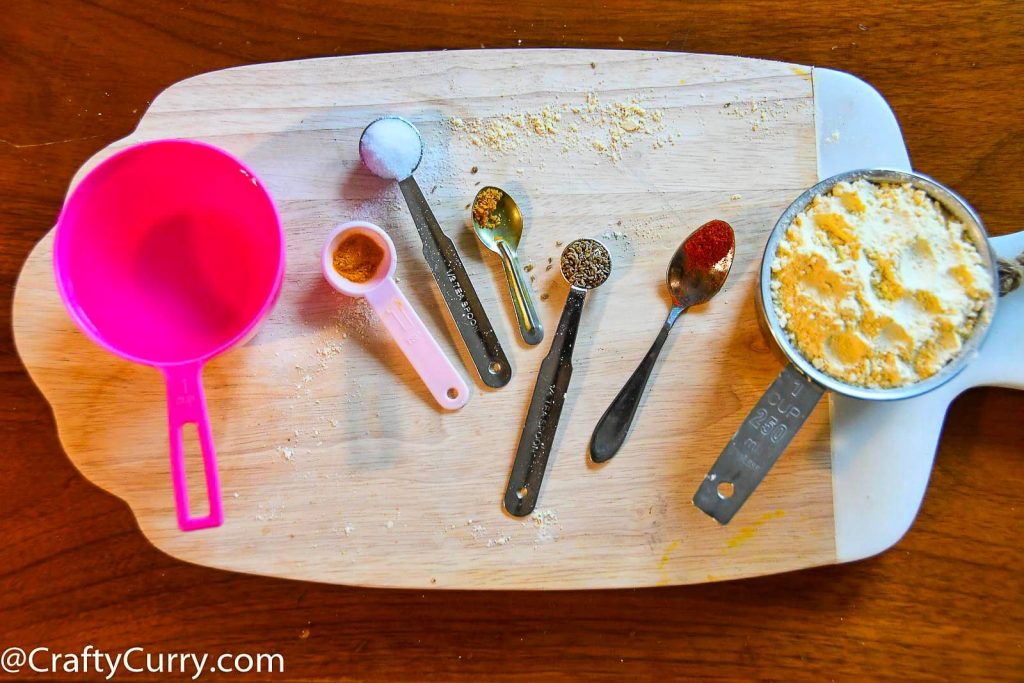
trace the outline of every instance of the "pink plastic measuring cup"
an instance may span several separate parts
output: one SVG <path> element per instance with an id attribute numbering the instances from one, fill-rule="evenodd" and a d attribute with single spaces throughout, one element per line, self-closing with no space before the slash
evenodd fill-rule
<path id="1" fill-rule="evenodd" d="M 396 266 L 396 250 L 390 238 L 381 228 L 369 222 L 355 221 L 340 225 L 329 235 L 322 252 L 322 270 L 325 277 L 334 288 L 348 296 L 365 298 L 381 318 L 386 328 L 426 385 L 431 394 L 442 407 L 453 410 L 460 408 L 469 400 L 468 387 L 394 281 L 393 276 Z M 361 233 L 374 240 L 383 250 L 384 256 L 373 277 L 363 283 L 352 282 L 339 274 L 333 265 L 333 256 L 339 244 L 347 237 Z"/>
<path id="2" fill-rule="evenodd" d="M 54 263 L 59 293 L 74 321 L 100 346 L 131 361 L 159 368 L 166 377 L 171 468 L 178 524 L 183 531 L 219 526 L 224 519 L 213 441 L 201 380 L 201 369 L 208 360 L 250 336 L 271 309 L 280 290 L 284 269 L 284 241 L 278 214 L 267 191 L 243 163 L 226 152 L 205 143 L 183 140 L 158 140 L 127 148 L 100 163 L 70 192 L 57 223 L 54 250 Z M 191 516 L 184 463 L 182 427 L 196 424 L 202 453 L 209 510 L 205 516 Z"/>

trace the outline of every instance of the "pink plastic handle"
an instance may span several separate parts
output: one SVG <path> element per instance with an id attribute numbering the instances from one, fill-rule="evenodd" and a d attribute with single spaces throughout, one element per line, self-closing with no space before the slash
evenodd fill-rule
<path id="1" fill-rule="evenodd" d="M 183 532 L 220 526 L 223 522 L 223 510 L 219 478 L 213 441 L 201 380 L 201 364 L 187 364 L 163 368 L 167 383 L 168 419 L 170 446 L 170 461 L 178 525 Z M 195 424 L 198 432 L 203 462 L 209 511 L 205 517 L 195 517 L 191 516 L 185 465 L 182 430 L 186 424 Z"/>
<path id="2" fill-rule="evenodd" d="M 426 385 L 432 395 L 442 407 L 453 410 L 460 408 L 469 400 L 469 388 L 392 279 L 387 278 L 366 294 L 366 299 L 381 318 L 386 328 Z"/>

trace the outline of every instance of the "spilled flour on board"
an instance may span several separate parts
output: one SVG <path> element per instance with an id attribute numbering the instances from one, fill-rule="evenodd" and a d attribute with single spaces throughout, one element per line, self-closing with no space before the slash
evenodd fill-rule
<path id="1" fill-rule="evenodd" d="M 536 531 L 536 536 L 534 540 L 535 545 L 553 542 L 556 540 L 555 533 L 556 529 L 561 529 L 561 525 L 558 520 L 557 512 L 553 509 L 537 510 L 533 512 L 530 518 Z M 521 523 L 525 526 L 527 522 Z"/>
<path id="2" fill-rule="evenodd" d="M 461 537 L 481 544 L 488 548 L 493 548 L 513 545 L 517 543 L 531 543 L 536 547 L 557 541 L 557 531 L 562 529 L 555 509 L 536 510 L 530 517 L 520 522 L 518 527 L 507 528 L 507 522 L 502 520 L 504 528 L 495 536 L 479 519 L 471 517 L 460 523 L 456 522 L 445 524 L 438 533 L 445 538 L 452 534 L 456 538 Z"/>
<path id="3" fill-rule="evenodd" d="M 258 503 L 256 510 L 256 520 L 261 521 L 267 521 L 276 519 L 280 517 L 284 508 L 283 502 L 278 499 L 270 501 L 266 503 Z"/>
<path id="4" fill-rule="evenodd" d="M 650 149 L 659 149 L 669 144 L 675 144 L 675 133 L 666 133 L 662 110 L 648 108 L 636 95 L 608 103 L 602 102 L 596 93 L 591 92 L 569 102 L 553 102 L 532 110 L 512 110 L 487 118 L 472 118 L 450 117 L 446 123 L 454 136 L 481 150 L 486 158 L 515 154 L 531 162 L 532 144 L 555 145 L 563 155 L 572 152 L 588 153 L 592 156 L 618 162 L 627 148 L 646 140 Z"/>

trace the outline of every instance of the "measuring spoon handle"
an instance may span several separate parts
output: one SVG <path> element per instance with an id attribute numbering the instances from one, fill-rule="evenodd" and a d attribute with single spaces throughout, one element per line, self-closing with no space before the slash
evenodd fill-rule
<path id="1" fill-rule="evenodd" d="M 591 459 L 596 463 L 602 463 L 611 459 L 623 445 L 645 389 L 664 344 L 676 320 L 684 309 L 680 307 L 674 307 L 670 313 L 655 341 L 634 372 L 600 419 L 593 433 L 590 448 Z"/>
<path id="2" fill-rule="evenodd" d="M 693 499 L 695 505 L 723 525 L 729 522 L 761 482 L 816 406 L 824 392 L 823 388 L 806 377 L 791 365 L 787 365 L 745 419 L 700 485 Z"/>
<path id="3" fill-rule="evenodd" d="M 366 300 L 377 313 L 402 352 L 410 362 L 436 401 L 443 407 L 450 410 L 461 408 L 469 400 L 469 390 L 466 384 L 402 292 L 391 278 L 387 278 L 366 294 Z"/>
<path id="4" fill-rule="evenodd" d="M 586 293 L 583 289 L 571 286 L 550 350 L 541 365 L 504 497 L 504 506 L 509 513 L 516 516 L 527 516 L 534 510 L 556 432 L 560 415 L 573 370 L 572 356 Z"/>
<path id="5" fill-rule="evenodd" d="M 442 231 L 418 185 L 413 177 L 409 177 L 398 182 L 423 243 L 423 254 L 481 378 L 485 384 L 494 388 L 504 387 L 511 380 L 512 374 L 511 366 L 500 344 L 453 242 Z"/>
<path id="6" fill-rule="evenodd" d="M 527 344 L 536 345 L 543 339 L 544 331 L 535 307 L 531 291 L 527 283 L 526 277 L 516 254 L 505 241 L 498 241 L 498 247 L 522 337 Z"/>

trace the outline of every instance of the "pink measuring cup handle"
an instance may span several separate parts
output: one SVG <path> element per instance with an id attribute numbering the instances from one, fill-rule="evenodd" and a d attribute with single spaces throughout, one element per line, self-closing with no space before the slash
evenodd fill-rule
<path id="1" fill-rule="evenodd" d="M 453 410 L 460 408 L 469 400 L 469 390 L 466 384 L 403 294 L 391 278 L 386 278 L 366 294 L 366 299 L 377 313 L 403 353 L 413 366 L 435 399 L 442 407 Z"/>
<path id="2" fill-rule="evenodd" d="M 168 420 L 170 447 L 170 461 L 178 524 L 182 532 L 220 526 L 223 522 L 223 507 L 213 439 L 201 379 L 201 364 L 191 363 L 183 365 L 168 366 L 163 368 L 167 384 Z M 198 433 L 202 456 L 209 510 L 207 516 L 197 517 L 191 515 L 186 475 L 182 429 L 187 424 L 195 424 Z"/>

